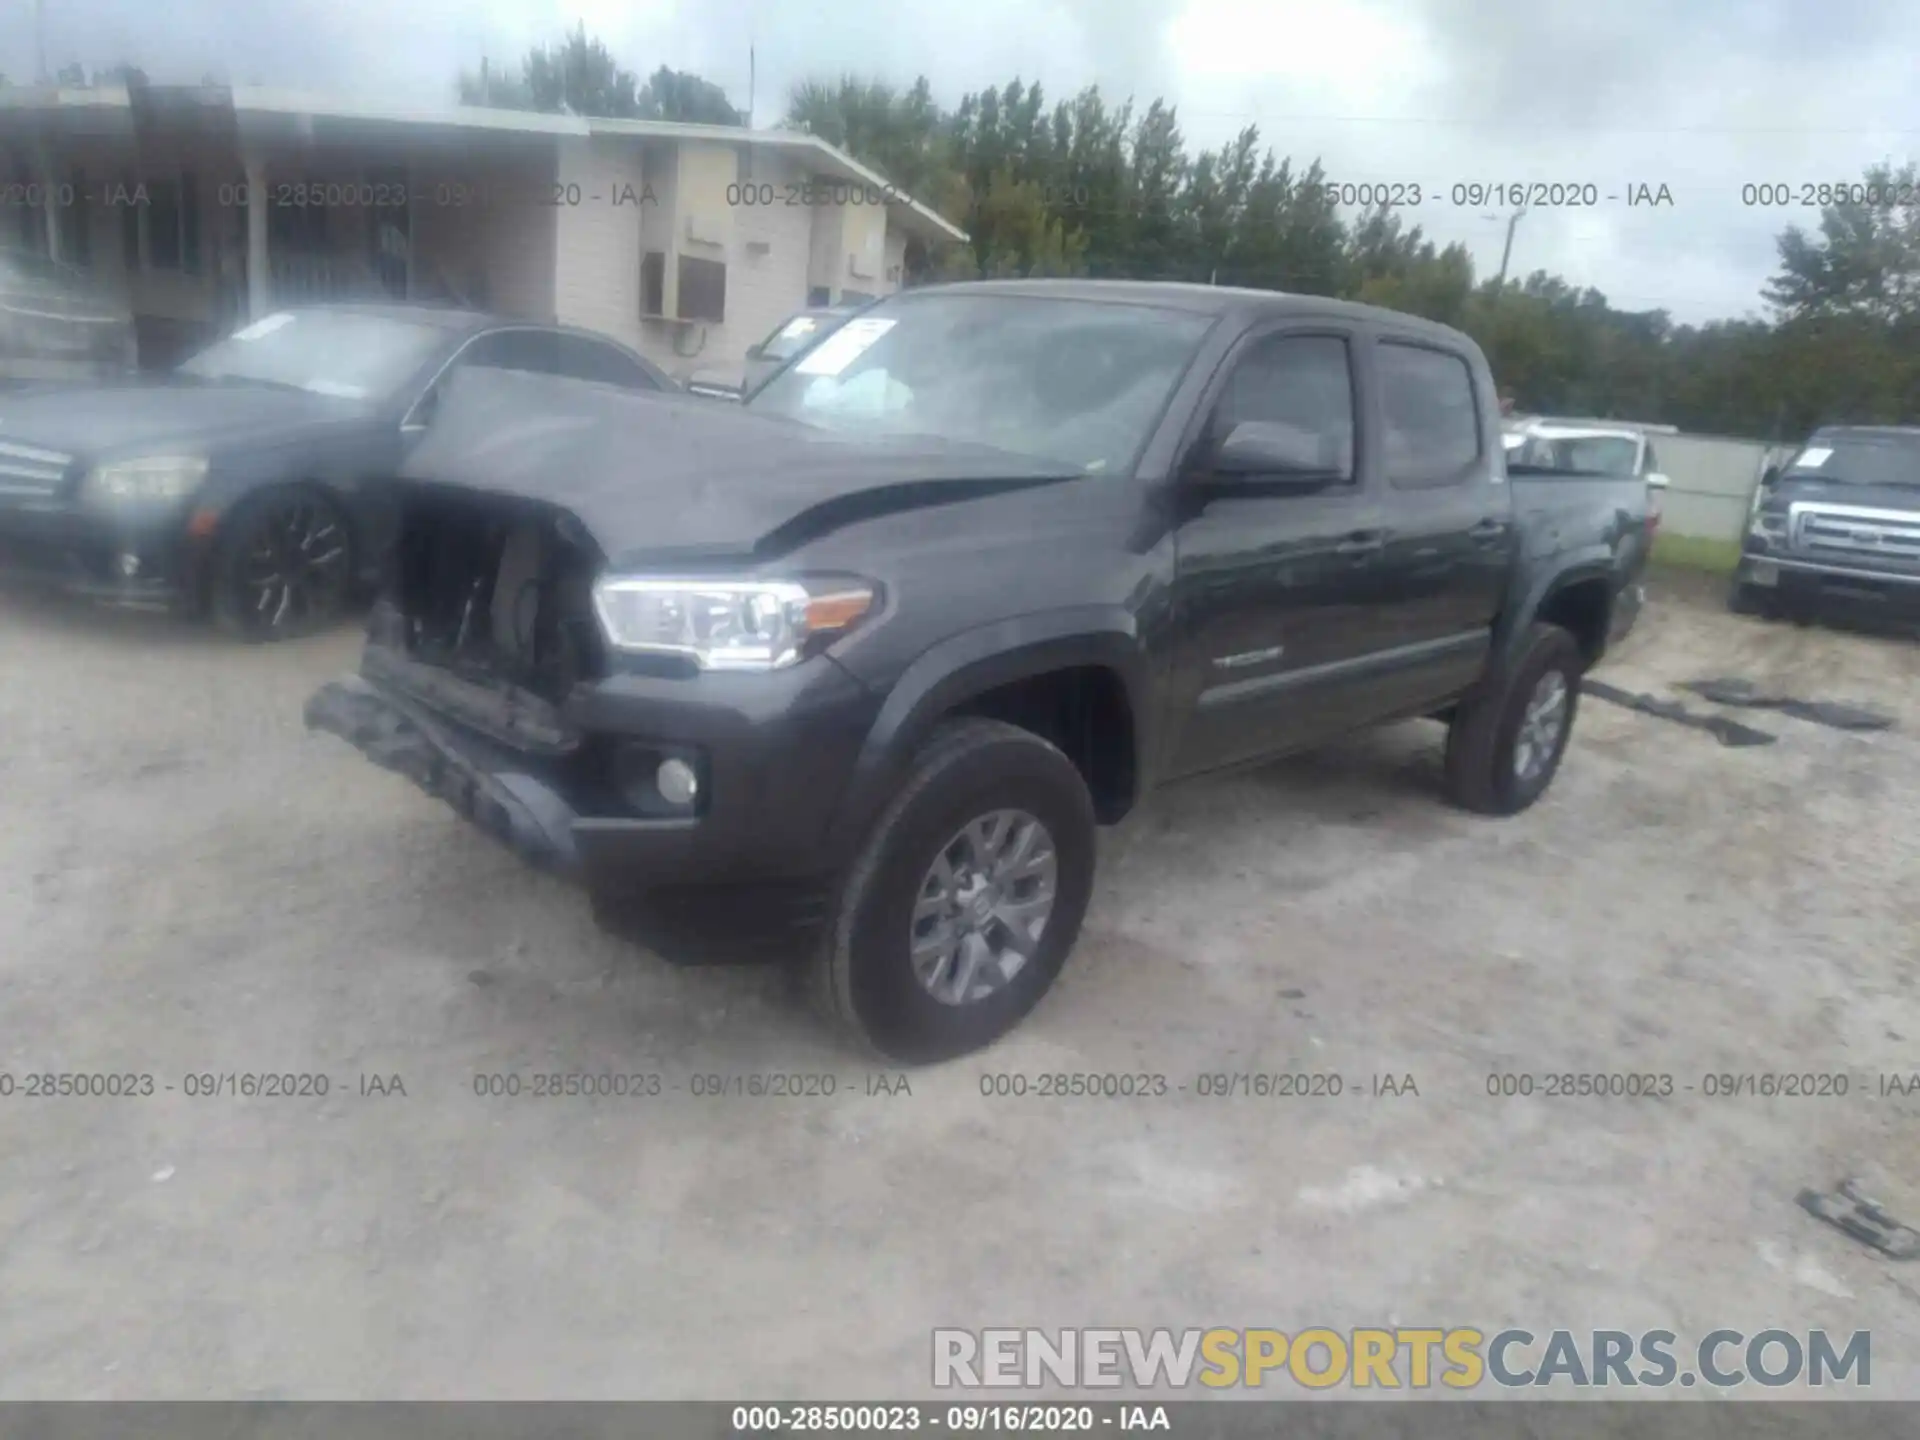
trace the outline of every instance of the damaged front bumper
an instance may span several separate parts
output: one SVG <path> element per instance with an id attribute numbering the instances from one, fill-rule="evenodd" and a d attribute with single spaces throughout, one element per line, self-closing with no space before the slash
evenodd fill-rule
<path id="1" fill-rule="evenodd" d="M 582 860 L 573 835 L 578 813 L 550 786 L 516 768 L 511 752 L 495 748 L 473 735 L 457 734 L 410 700 L 356 675 L 323 685 L 309 700 L 304 713 L 307 727 L 340 736 L 380 766 L 405 776 L 537 867 L 571 878 L 578 878 Z"/>
<path id="2" fill-rule="evenodd" d="M 725 884 L 813 880 L 835 872 L 845 858 L 829 830 L 877 713 L 879 700 L 825 657 L 772 675 L 706 675 L 697 679 L 620 672 L 576 687 L 561 704 L 549 705 L 522 692 L 476 684 L 407 658 L 385 644 L 369 643 L 359 672 L 324 685 L 306 702 L 306 725 L 342 738 L 379 766 L 404 775 L 533 864 L 581 883 L 597 896 Z M 634 778 L 651 774 L 669 753 L 687 757 L 701 776 L 699 801 L 684 814 L 647 813 L 633 793 Z"/>

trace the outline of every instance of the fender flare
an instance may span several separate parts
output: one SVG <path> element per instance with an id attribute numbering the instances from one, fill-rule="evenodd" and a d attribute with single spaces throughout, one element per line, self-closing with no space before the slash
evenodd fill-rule
<path id="1" fill-rule="evenodd" d="M 1119 676 L 1133 719 L 1135 793 L 1146 789 L 1156 727 L 1148 662 L 1134 615 L 1123 607 L 1102 605 L 1039 612 L 978 626 L 938 642 L 913 661 L 889 690 L 861 748 L 827 833 L 836 860 L 850 855 L 899 786 L 914 755 L 941 718 L 967 700 L 1005 684 L 1066 668 L 1091 666 L 1111 670 Z"/>
<path id="2" fill-rule="evenodd" d="M 1518 656 L 1525 643 L 1528 630 L 1547 603 L 1554 595 L 1572 585 L 1597 580 L 1604 582 L 1608 588 L 1607 608 L 1610 614 L 1616 598 L 1615 589 L 1616 562 L 1612 549 L 1604 544 L 1580 548 L 1557 558 L 1557 563 L 1533 574 L 1519 602 L 1510 608 L 1504 630 L 1496 638 L 1493 671 L 1502 674 Z"/>

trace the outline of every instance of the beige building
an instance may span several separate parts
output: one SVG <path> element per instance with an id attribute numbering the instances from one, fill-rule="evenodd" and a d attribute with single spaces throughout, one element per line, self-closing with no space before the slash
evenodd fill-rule
<path id="1" fill-rule="evenodd" d="M 963 232 L 841 151 L 808 134 L 717 126 L 597 119 L 458 106 L 416 111 L 273 90 L 215 87 L 0 88 L 1 187 L 0 243 L 34 249 L 86 271 L 134 312 L 144 364 L 162 364 L 249 316 L 294 303 L 374 298 L 448 301 L 597 329 L 630 343 L 677 377 L 734 365 L 784 317 L 803 307 L 879 296 L 900 287 L 910 243 L 932 248 L 965 240 Z"/>

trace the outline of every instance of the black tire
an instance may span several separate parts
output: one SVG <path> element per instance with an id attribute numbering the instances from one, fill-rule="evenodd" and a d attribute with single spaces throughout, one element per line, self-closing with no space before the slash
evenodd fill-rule
<path id="1" fill-rule="evenodd" d="M 1546 791 L 1558 769 L 1573 729 L 1585 661 L 1575 637 L 1559 626 L 1534 623 L 1516 659 L 1504 673 L 1490 678 L 1481 691 L 1460 704 L 1449 730 L 1445 767 L 1447 792 L 1456 804 L 1484 815 L 1513 815 L 1529 807 Z M 1549 671 L 1557 671 L 1563 679 L 1565 696 L 1558 730 L 1540 768 L 1523 775 L 1516 771 L 1516 755 L 1529 704 Z"/>
<path id="2" fill-rule="evenodd" d="M 892 1061 L 917 1065 L 949 1059 L 989 1045 L 1017 1025 L 1051 987 L 1078 935 L 1091 894 L 1096 848 L 1096 822 L 1091 798 L 1079 771 L 1056 747 L 1032 733 L 1001 722 L 970 718 L 945 723 L 929 738 L 839 886 L 824 941 L 811 963 L 811 988 L 818 1008 L 853 1042 Z M 937 854 L 974 819 L 1000 809 L 1018 809 L 1038 819 L 1053 839 L 1056 858 L 1055 897 L 1033 954 L 1000 988 L 980 999 L 950 1005 L 934 997 L 913 970 L 910 941 L 916 900 Z"/>
<path id="3" fill-rule="evenodd" d="M 307 485 L 279 486 L 248 497 L 227 516 L 216 539 L 208 578 L 210 607 L 218 626 L 238 639 L 256 642 L 293 638 L 329 627 L 345 612 L 353 596 L 356 556 L 351 528 L 340 507 L 321 490 Z M 263 577 L 283 574 L 292 579 L 276 588 Z"/>
<path id="4" fill-rule="evenodd" d="M 1763 594 L 1754 587 L 1735 581 L 1730 587 L 1728 599 L 1728 611 L 1738 615 L 1771 619 L 1777 611 L 1772 597 Z"/>

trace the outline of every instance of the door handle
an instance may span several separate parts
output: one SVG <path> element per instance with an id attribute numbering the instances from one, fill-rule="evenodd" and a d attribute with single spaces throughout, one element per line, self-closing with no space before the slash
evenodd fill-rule
<path id="1" fill-rule="evenodd" d="M 1484 541 L 1499 538 L 1506 534 L 1508 526 L 1506 521 L 1490 517 L 1481 520 L 1470 527 L 1469 534 L 1475 541 Z"/>
<path id="2" fill-rule="evenodd" d="M 1369 558 L 1379 553 L 1384 547 L 1384 537 L 1378 532 L 1357 532 L 1340 541 L 1335 548 L 1336 553 L 1349 559 L 1358 560 Z"/>

